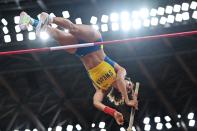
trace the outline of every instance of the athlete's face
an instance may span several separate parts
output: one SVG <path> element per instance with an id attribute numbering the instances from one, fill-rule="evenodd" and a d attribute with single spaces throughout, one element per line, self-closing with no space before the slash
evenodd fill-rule
<path id="1" fill-rule="evenodd" d="M 133 89 L 133 83 L 131 81 L 125 80 L 127 92 L 130 93 Z"/>

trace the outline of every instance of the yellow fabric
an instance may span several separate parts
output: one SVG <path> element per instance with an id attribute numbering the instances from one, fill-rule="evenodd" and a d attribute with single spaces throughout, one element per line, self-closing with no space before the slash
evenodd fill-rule
<path id="1" fill-rule="evenodd" d="M 110 64 L 105 61 L 102 61 L 99 65 L 89 70 L 88 71 L 89 75 L 93 82 L 96 87 L 100 89 L 107 90 L 115 80 L 116 78 L 116 73 L 114 69 Z"/>

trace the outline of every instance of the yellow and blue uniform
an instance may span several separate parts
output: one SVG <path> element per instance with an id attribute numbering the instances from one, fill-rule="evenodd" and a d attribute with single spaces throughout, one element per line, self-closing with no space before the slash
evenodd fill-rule
<path id="1" fill-rule="evenodd" d="M 88 72 L 89 76 L 93 83 L 95 87 L 103 90 L 107 90 L 110 86 L 111 88 L 112 83 L 115 81 L 116 77 L 116 73 L 114 68 L 115 62 L 108 57 L 106 56 L 102 62 L 100 64 L 93 68 L 88 70 Z M 76 55 L 81 57 L 93 52 L 97 51 L 98 50 L 102 49 L 102 46 L 98 45 L 95 46 L 79 48 L 77 50 L 75 53 Z M 86 43 L 86 41 L 84 41 L 80 40 L 79 43 Z M 96 41 L 98 42 L 102 41 L 102 38 Z"/>
<path id="2" fill-rule="evenodd" d="M 89 70 L 88 71 L 89 76 L 95 86 L 100 89 L 107 90 L 115 80 L 116 78 L 116 73 L 114 69 L 115 62 L 108 57 L 106 56 L 102 62 L 100 64 L 93 68 Z M 80 57 L 84 56 L 90 53 L 94 52 L 103 48 L 103 45 L 96 45 L 94 46 L 78 48 L 74 54 Z M 39 21 L 34 19 L 33 22 L 32 26 L 35 27 L 38 25 Z M 83 43 L 87 43 L 87 42 L 83 40 L 79 40 L 79 44 Z M 102 38 L 96 40 L 96 42 L 101 42 L 102 40 Z"/>
<path id="3" fill-rule="evenodd" d="M 88 71 L 90 77 L 94 85 L 98 88 L 103 90 L 107 90 L 110 86 L 111 88 L 112 83 L 116 80 L 116 73 L 114 68 L 115 62 L 108 57 L 106 56 L 102 62 L 100 64 L 93 68 L 89 70 Z"/>

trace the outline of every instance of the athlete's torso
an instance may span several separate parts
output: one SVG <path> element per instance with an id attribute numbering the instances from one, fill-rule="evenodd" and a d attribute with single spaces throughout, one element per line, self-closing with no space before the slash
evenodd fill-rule
<path id="1" fill-rule="evenodd" d="M 77 49 L 75 53 L 81 60 L 83 63 L 88 73 L 88 74 L 94 85 L 97 89 L 101 89 L 107 91 L 111 86 L 114 82 L 116 78 L 116 73 L 114 68 L 115 64 L 115 62 L 108 57 L 106 55 L 104 52 L 103 47 L 99 45 L 95 45 L 95 46 L 80 48 Z M 86 41 L 80 40 L 79 39 L 79 43 L 87 43 Z M 102 41 L 102 38 L 95 40 L 98 42 Z"/>
<path id="2" fill-rule="evenodd" d="M 79 56 L 86 69 L 87 70 L 94 68 L 96 66 L 103 61 L 106 55 L 105 54 L 102 46 L 101 45 L 97 45 L 95 46 L 80 48 L 79 48 L 75 51 L 75 55 Z M 87 43 L 89 42 L 82 40 L 78 40 L 79 45 L 80 44 Z M 98 39 L 94 41 L 96 42 L 101 42 L 102 40 L 102 38 L 98 38 Z"/>
<path id="3" fill-rule="evenodd" d="M 94 85 L 97 89 L 108 90 L 114 82 L 116 78 L 116 73 L 114 68 L 115 64 L 115 62 L 108 57 L 106 55 L 102 47 L 103 46 L 94 46 L 92 47 L 87 47 L 67 50 L 68 53 L 74 54 L 79 57 L 82 62 L 84 65 L 88 73 L 88 74 Z M 89 43 L 89 41 L 79 40 L 74 37 L 73 36 L 73 41 L 70 43 L 79 43 L 77 44 Z M 102 38 L 95 40 L 95 42 L 98 41 L 96 42 L 102 41 Z"/>
<path id="4" fill-rule="evenodd" d="M 80 58 L 86 69 L 87 70 L 94 68 L 96 66 L 101 63 L 104 59 L 106 55 L 103 50 L 104 49 L 99 49 L 101 50 L 98 50 L 94 52 L 88 54 Z"/>

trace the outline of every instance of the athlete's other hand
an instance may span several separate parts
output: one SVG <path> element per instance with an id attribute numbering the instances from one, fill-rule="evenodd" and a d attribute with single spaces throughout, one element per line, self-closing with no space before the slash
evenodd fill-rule
<path id="1" fill-rule="evenodd" d="M 116 121 L 118 125 L 123 125 L 124 121 L 124 119 L 122 113 L 121 113 L 117 111 L 114 113 L 114 118 Z"/>

